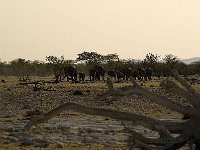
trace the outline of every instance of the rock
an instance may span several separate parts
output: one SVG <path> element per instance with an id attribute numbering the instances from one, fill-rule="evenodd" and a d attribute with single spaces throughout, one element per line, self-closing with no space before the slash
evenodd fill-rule
<path id="1" fill-rule="evenodd" d="M 28 138 L 21 138 L 20 140 L 21 144 L 19 145 L 24 146 L 28 146 L 36 144 L 30 139 Z"/>
<path id="2" fill-rule="evenodd" d="M 79 90 L 75 90 L 73 93 L 73 95 L 83 95 L 83 92 Z"/>
<path id="3" fill-rule="evenodd" d="M 23 132 L 19 132 L 13 135 L 13 136 L 17 138 L 27 138 L 31 137 L 30 133 Z"/>
<path id="4" fill-rule="evenodd" d="M 14 143 L 19 141 L 18 138 L 11 136 L 2 135 L 1 137 L 0 135 L 0 139 L 4 141 L 11 142 L 13 142 Z"/>

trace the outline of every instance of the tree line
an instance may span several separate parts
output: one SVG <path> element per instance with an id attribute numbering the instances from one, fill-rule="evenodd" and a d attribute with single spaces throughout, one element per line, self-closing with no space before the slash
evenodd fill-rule
<path id="1" fill-rule="evenodd" d="M 38 60 L 32 61 L 20 58 L 15 59 L 10 62 L 4 62 L 0 61 L 0 76 L 16 76 L 20 77 L 33 76 L 44 76 L 55 75 L 53 76 L 59 75 L 63 73 L 63 67 L 68 65 L 72 65 L 76 67 L 79 72 L 84 72 L 88 75 L 88 70 L 95 65 L 103 65 L 106 71 L 117 68 L 128 68 L 137 69 L 142 67 L 144 68 L 148 67 L 152 68 L 155 74 L 159 76 L 162 75 L 167 75 L 172 69 L 176 69 L 180 74 L 185 75 L 189 75 L 200 74 L 200 61 L 190 64 L 186 64 L 180 61 L 178 57 L 171 54 L 167 55 L 162 59 L 156 54 L 148 53 L 143 60 L 125 59 L 120 59 L 118 54 L 111 54 L 103 55 L 96 52 L 87 52 L 85 51 L 76 55 L 78 56 L 76 60 L 66 60 L 63 56 L 59 57 L 53 56 L 46 56 L 44 61 L 40 61 Z"/>

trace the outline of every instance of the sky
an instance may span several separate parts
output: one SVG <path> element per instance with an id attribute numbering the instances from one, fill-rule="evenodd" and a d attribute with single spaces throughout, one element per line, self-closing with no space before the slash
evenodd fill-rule
<path id="1" fill-rule="evenodd" d="M 45 57 L 53 55 L 59 57 L 63 55 L 67 59 L 76 59 L 78 54 L 84 51 L 95 52 L 104 55 L 117 53 L 120 58 L 144 59 L 147 53 L 157 54 L 163 59 L 165 55 L 172 54 L 180 58 L 200 57 L 200 1 L 198 0 L 112 0 L 0 0 L 0 57 L 1 61 L 10 61 L 18 58 L 22 58 L 30 60 L 45 60 Z"/>

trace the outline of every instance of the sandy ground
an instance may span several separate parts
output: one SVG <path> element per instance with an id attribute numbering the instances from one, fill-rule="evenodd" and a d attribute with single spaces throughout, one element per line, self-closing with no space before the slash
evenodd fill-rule
<path id="1" fill-rule="evenodd" d="M 128 149 L 127 144 L 128 134 L 124 132 L 124 128 L 121 121 L 106 117 L 92 116 L 75 112 L 64 112 L 51 119 L 47 122 L 33 128 L 32 132 L 25 132 L 24 127 L 29 121 L 31 115 L 36 114 L 34 115 L 42 114 L 49 111 L 63 103 L 68 102 L 72 102 L 91 107 L 112 109 L 120 111 L 130 112 L 159 119 L 181 119 L 182 115 L 155 104 L 147 99 L 137 95 L 123 97 L 116 99 L 110 96 L 107 101 L 100 102 L 96 102 L 96 99 L 108 89 L 104 82 L 88 83 L 76 83 L 62 82 L 58 84 L 46 84 L 40 86 L 41 90 L 37 91 L 33 91 L 34 85 L 20 85 L 16 77 L 0 77 L 5 80 L 5 83 L 0 82 L 0 99 L 1 103 L 0 108 L 0 149 L 57 149 L 55 148 L 64 149 Z M 163 90 L 158 87 L 162 79 L 156 79 L 146 82 L 139 82 L 140 85 L 144 86 L 153 92 L 163 94 Z M 154 137 L 158 136 L 157 133 L 140 126 L 133 125 L 134 130 L 138 131 L 148 137 Z M 129 82 L 117 83 L 114 84 L 115 87 L 119 87 L 131 85 L 130 80 Z M 45 80 L 50 80 L 50 77 L 32 77 L 32 81 Z M 178 101 L 184 105 L 189 105 L 187 101 L 179 97 Z M 76 90 L 82 91 L 83 95 L 73 95 Z M 169 93 L 164 93 L 167 97 L 175 97 Z M 199 90 L 198 85 L 194 85 L 195 89 Z M 45 88 L 51 91 L 44 91 Z M 129 121 L 127 124 L 132 125 Z"/>

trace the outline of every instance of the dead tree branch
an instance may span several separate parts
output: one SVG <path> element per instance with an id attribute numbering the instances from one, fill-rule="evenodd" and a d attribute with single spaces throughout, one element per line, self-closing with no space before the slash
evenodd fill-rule
<path id="1" fill-rule="evenodd" d="M 199 98 L 200 98 L 200 94 L 195 91 L 192 87 L 190 83 L 189 83 L 184 79 L 180 76 L 176 70 L 174 70 L 173 73 L 175 79 L 181 83 L 181 85 L 185 87 L 191 94 L 192 95 L 198 98 L 198 101 L 200 101 Z"/>
<path id="2" fill-rule="evenodd" d="M 162 106 L 185 115 L 191 116 L 195 116 L 199 113 L 196 110 L 190 107 L 185 107 L 178 103 L 170 100 L 167 98 L 163 96 L 155 94 L 151 92 L 147 89 L 144 88 L 140 86 L 131 78 L 132 81 L 134 85 L 132 86 L 123 87 L 116 89 L 109 89 L 108 91 L 101 95 L 101 97 L 96 100 L 99 101 L 103 99 L 104 99 L 109 96 L 130 96 L 136 94 L 143 96 L 156 103 Z M 109 87 L 113 87 L 113 85 L 108 85 Z M 112 84 L 112 82 L 108 82 L 108 84 Z"/>
<path id="3" fill-rule="evenodd" d="M 131 134 L 132 140 L 136 147 L 140 147 L 143 149 L 153 149 L 152 145 L 153 146 L 162 146 L 161 150 L 174 150 L 181 147 L 185 145 L 188 141 L 193 140 L 195 144 L 197 150 L 200 146 L 200 94 L 193 89 L 191 85 L 175 72 L 174 75 L 177 81 L 179 81 L 186 89 L 186 90 L 179 87 L 170 81 L 164 82 L 161 85 L 166 89 L 173 93 L 177 94 L 181 96 L 190 102 L 193 107 L 188 107 L 184 106 L 177 102 L 175 102 L 164 96 L 156 94 L 147 89 L 140 86 L 131 78 L 132 83 L 133 81 L 133 86 L 130 86 L 118 88 L 114 88 L 112 81 L 108 78 L 107 83 L 109 89 L 103 94 L 99 97 L 97 101 L 101 101 L 109 96 L 116 96 L 116 98 L 124 96 L 128 96 L 136 94 L 143 96 L 152 101 L 164 107 L 169 109 L 191 117 L 191 118 L 187 120 L 165 121 L 143 116 L 128 112 L 122 112 L 114 110 L 109 109 L 97 108 L 93 108 L 72 103 L 66 103 L 62 105 L 43 115 L 37 117 L 32 118 L 28 124 L 26 125 L 25 129 L 29 130 L 33 125 L 37 125 L 50 119 L 60 113 L 64 111 L 74 111 L 91 115 L 95 115 L 104 116 L 123 121 L 130 121 L 135 124 L 140 125 L 155 131 L 159 133 L 160 137 L 156 139 L 148 138 L 137 132 L 129 128 L 124 125 L 125 131 Z M 173 133 L 179 133 L 179 136 L 174 137 Z"/>
<path id="4" fill-rule="evenodd" d="M 182 88 L 181 88 L 176 84 L 173 82 L 169 80 L 164 80 L 166 81 L 161 82 L 160 86 L 169 92 L 176 94 L 184 98 L 189 101 L 191 105 L 195 107 L 197 103 L 196 102 L 193 98 L 192 100 L 193 95 L 192 95 L 187 91 Z"/>
<path id="5" fill-rule="evenodd" d="M 151 118 L 143 116 L 138 115 L 133 113 L 123 112 L 118 111 L 114 110 L 107 109 L 95 108 L 88 107 L 73 103 L 66 103 L 62 105 L 45 114 L 42 116 L 36 118 L 32 118 L 32 120 L 27 124 L 26 129 L 30 129 L 31 126 L 36 125 L 40 123 L 42 123 L 50 119 L 55 116 L 64 111 L 70 111 L 70 110 L 91 115 L 96 115 L 109 117 L 115 119 L 128 121 L 132 121 L 135 124 L 141 125 L 145 127 L 149 128 L 153 130 L 157 130 L 160 131 L 157 128 L 158 125 L 165 125 L 167 129 L 173 132 L 180 132 L 184 129 L 184 125 L 185 121 L 170 122 L 158 120 Z"/>

